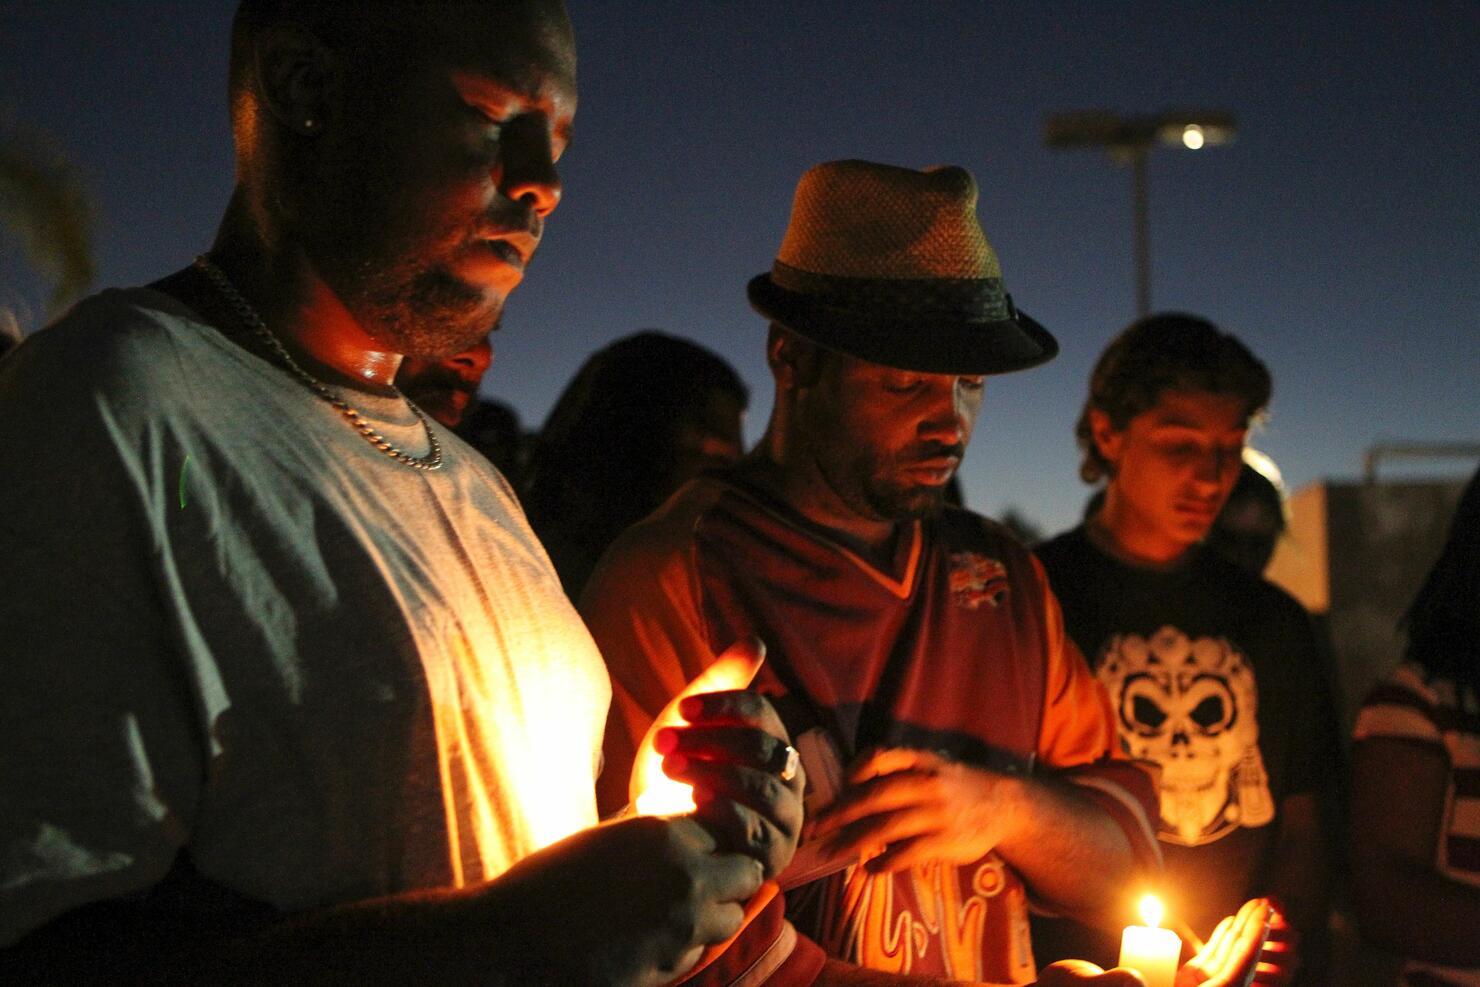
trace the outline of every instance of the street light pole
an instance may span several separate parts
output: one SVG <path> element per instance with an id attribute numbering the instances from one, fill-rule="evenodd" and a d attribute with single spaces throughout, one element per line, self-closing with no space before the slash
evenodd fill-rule
<path id="1" fill-rule="evenodd" d="M 1146 316 L 1150 310 L 1150 259 L 1149 236 L 1149 210 L 1146 168 L 1147 150 L 1141 147 L 1133 154 L 1131 164 L 1133 192 L 1133 211 L 1137 314 L 1138 318 Z"/>
<path id="2" fill-rule="evenodd" d="M 1094 147 L 1106 150 L 1115 161 L 1129 165 L 1132 177 L 1133 219 L 1133 241 L 1137 316 L 1144 316 L 1150 312 L 1149 194 L 1146 164 L 1150 151 L 1159 144 L 1184 147 L 1191 150 L 1232 141 L 1236 125 L 1231 114 L 1221 111 L 1173 111 L 1150 116 L 1123 117 L 1108 111 L 1091 110 L 1057 114 L 1049 117 L 1045 127 L 1045 142 L 1052 149 Z"/>

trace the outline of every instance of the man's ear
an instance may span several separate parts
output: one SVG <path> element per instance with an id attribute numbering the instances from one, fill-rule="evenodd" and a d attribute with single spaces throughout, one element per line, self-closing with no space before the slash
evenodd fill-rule
<path id="1" fill-rule="evenodd" d="M 772 323 L 768 334 L 767 349 L 768 363 L 779 387 L 793 389 L 813 386 L 821 373 L 822 353 L 814 343 L 779 324 Z"/>
<path id="2" fill-rule="evenodd" d="M 266 29 L 258 39 L 256 50 L 257 79 L 263 104 L 278 123 L 295 133 L 310 136 L 318 135 L 332 122 L 341 101 L 344 72 L 340 56 L 306 28 L 292 24 L 282 24 Z"/>
<path id="3" fill-rule="evenodd" d="M 1091 437 L 1100 456 L 1113 467 L 1117 465 L 1123 444 L 1124 434 L 1122 430 L 1115 428 L 1110 418 L 1103 410 L 1093 407 L 1087 410 Z"/>

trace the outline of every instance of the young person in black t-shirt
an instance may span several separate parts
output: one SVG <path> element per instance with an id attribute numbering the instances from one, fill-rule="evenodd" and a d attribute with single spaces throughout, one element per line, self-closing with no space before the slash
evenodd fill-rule
<path id="1" fill-rule="evenodd" d="M 1077 427 L 1086 482 L 1106 481 L 1103 503 L 1079 526 L 1036 549 L 1063 607 L 1067 629 L 1110 694 L 1122 740 L 1132 755 L 1161 764 L 1159 836 L 1166 864 L 1162 895 L 1172 915 L 1201 937 L 1246 898 L 1268 895 L 1280 901 L 1289 929 L 1269 951 L 1260 982 L 1287 983 L 1303 957 L 1310 982 L 1320 982 L 1320 942 L 1328 905 L 1331 781 L 1338 775 L 1336 732 L 1308 615 L 1290 596 L 1201 545 L 1239 476 L 1247 430 L 1270 400 L 1269 371 L 1238 340 L 1198 317 L 1165 313 L 1136 322 L 1109 345 L 1091 376 L 1089 396 Z M 1036 924 L 1035 945 L 1044 957 L 1114 955 L 1117 938 L 1061 920 Z"/>

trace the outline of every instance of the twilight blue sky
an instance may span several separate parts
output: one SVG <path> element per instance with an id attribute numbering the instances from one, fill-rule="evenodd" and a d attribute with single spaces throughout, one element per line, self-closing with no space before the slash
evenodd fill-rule
<path id="1" fill-rule="evenodd" d="M 1094 357 L 1133 313 L 1129 174 L 1097 152 L 1049 152 L 1040 138 L 1047 113 L 1098 106 L 1134 114 L 1188 105 L 1232 110 L 1241 129 L 1234 145 L 1195 153 L 1161 150 L 1150 159 L 1153 307 L 1196 311 L 1235 331 L 1271 366 L 1276 382 L 1272 421 L 1255 443 L 1276 458 L 1292 485 L 1358 473 L 1363 449 L 1379 439 L 1480 440 L 1480 3 L 1470 2 L 1132 3 L 861 0 L 569 0 L 581 53 L 577 139 L 561 166 L 567 193 L 527 279 L 510 303 L 485 391 L 508 401 L 535 427 L 578 364 L 602 343 L 642 327 L 660 327 L 698 339 L 735 363 L 754 391 L 747 437 L 758 437 L 771 405 L 761 320 L 746 307 L 744 281 L 769 266 L 783 231 L 796 178 L 813 162 L 857 156 L 912 166 L 952 162 L 971 168 L 982 186 L 980 214 L 1016 300 L 1059 336 L 1063 354 L 1047 367 L 990 381 L 982 420 L 963 471 L 969 503 L 991 514 L 1013 504 L 1051 531 L 1072 523 L 1084 498 L 1070 432 Z M 44 133 L 74 161 L 96 195 L 99 285 L 141 283 L 180 267 L 209 242 L 232 181 L 224 86 L 230 0 L 0 0 L 0 126 Z M 38 314 L 47 289 L 9 243 L 0 243 L 0 303 Z M 1415 468 L 1457 475 L 1474 464 Z"/>

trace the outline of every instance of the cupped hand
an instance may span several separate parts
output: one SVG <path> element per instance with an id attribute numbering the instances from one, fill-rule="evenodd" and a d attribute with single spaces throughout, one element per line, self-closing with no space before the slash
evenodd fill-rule
<path id="1" fill-rule="evenodd" d="M 1277 914 L 1267 899 L 1254 899 L 1244 904 L 1236 915 L 1223 919 L 1201 950 L 1176 973 L 1175 987 L 1246 987 L 1255 982 L 1256 969 L 1262 966 L 1261 955 L 1270 926 L 1271 917 Z M 1145 984 L 1137 971 L 1121 968 L 1105 971 L 1092 963 L 1081 960 L 1066 960 L 1051 965 L 1041 972 L 1037 987 L 1077 987 L 1088 983 L 1102 987 L 1129 987 Z"/>
<path id="2" fill-rule="evenodd" d="M 725 849 L 746 853 L 761 862 L 768 878 L 783 871 L 794 854 L 803 823 L 804 774 L 790 746 L 787 732 L 769 701 L 757 692 L 727 691 L 687 696 L 678 708 L 688 725 L 665 728 L 656 737 L 657 749 L 664 754 L 663 769 L 668 776 L 693 785 L 697 819 L 710 828 Z"/>
<path id="3" fill-rule="evenodd" d="M 690 816 L 627 818 L 587 829 L 529 856 L 486 887 L 486 896 L 501 918 L 497 928 L 479 928 L 477 912 L 470 917 L 470 936 L 500 935 L 527 969 L 529 982 L 654 987 L 672 980 L 696 964 L 705 946 L 725 941 L 742 927 L 743 905 L 762 885 L 761 866 L 748 855 L 721 851 L 710 831 Z"/>
<path id="4" fill-rule="evenodd" d="M 849 773 L 850 787 L 809 826 L 809 839 L 825 840 L 825 854 L 867 856 L 865 867 L 874 873 L 897 870 L 933 860 L 965 864 L 982 858 L 1015 830 L 1022 781 L 1010 776 L 948 760 L 930 751 L 888 748 L 868 756 Z"/>
<path id="5" fill-rule="evenodd" d="M 1246 987 L 1254 981 L 1274 910 L 1269 900 L 1260 898 L 1247 901 L 1235 915 L 1222 920 L 1204 946 L 1177 974 L 1176 987 Z"/>

